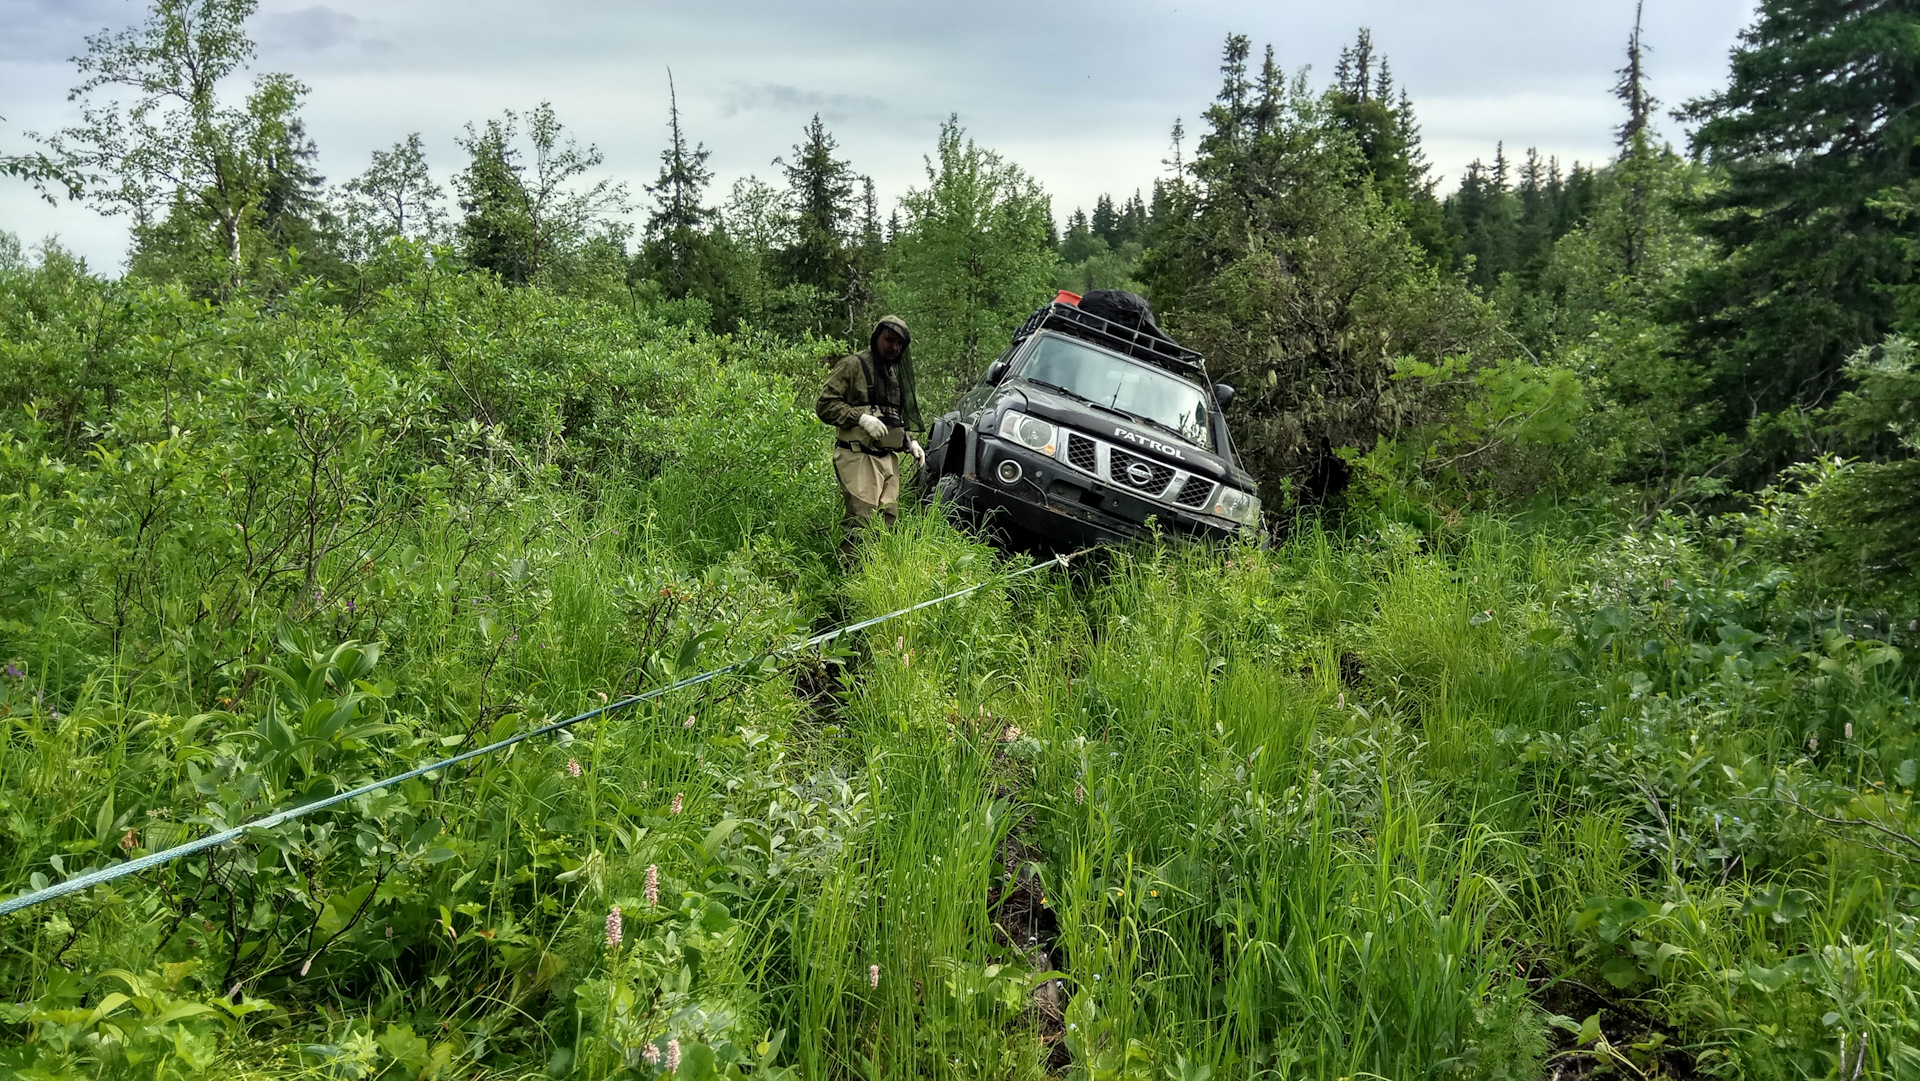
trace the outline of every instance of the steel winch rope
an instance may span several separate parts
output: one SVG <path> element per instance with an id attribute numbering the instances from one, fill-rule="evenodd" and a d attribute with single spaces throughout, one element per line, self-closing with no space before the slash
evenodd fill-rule
<path id="1" fill-rule="evenodd" d="M 309 803 L 285 810 L 151 854 L 91 872 L 0 902 L 1 916 L 144 871 L 237 840 L 250 830 L 272 828 L 390 786 L 490 754 L 541 736 L 550 735 L 577 724 L 710 681 L 730 672 L 755 666 L 767 659 L 806 650 L 849 634 L 968 595 L 998 581 L 1004 582 L 1056 566 L 1065 566 L 1088 549 L 1081 549 L 914 605 L 827 631 L 754 657 L 700 673 L 498 741 Z"/>

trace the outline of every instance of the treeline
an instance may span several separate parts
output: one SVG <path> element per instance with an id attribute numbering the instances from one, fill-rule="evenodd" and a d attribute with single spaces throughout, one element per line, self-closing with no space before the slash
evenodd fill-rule
<path id="1" fill-rule="evenodd" d="M 258 5 L 250 1 L 156 0 L 144 23 L 91 36 L 79 61 L 81 122 L 45 137 L 40 152 L 4 158 L 5 170 L 132 222 L 131 278 L 179 284 L 209 301 L 282 293 L 304 280 L 355 292 L 380 281 L 378 266 L 390 244 L 414 244 L 508 284 L 595 295 L 626 290 L 642 300 L 676 303 L 687 319 L 715 331 L 855 339 L 884 308 L 908 315 L 932 364 L 936 390 L 977 361 L 1046 288 L 1054 256 L 1049 202 L 1030 175 L 969 139 L 954 120 L 939 130 L 924 185 L 910 190 L 883 217 L 872 179 L 857 172 L 816 114 L 770 180 L 750 175 L 717 196 L 705 146 L 692 138 L 671 98 L 658 176 L 639 192 L 604 174 L 602 151 L 571 132 L 549 103 L 468 124 L 457 140 L 466 158 L 447 191 L 434 179 L 418 132 L 373 155 L 364 172 L 331 186 L 317 171 L 317 148 L 300 119 L 308 88 L 288 73 L 251 74 L 251 90 L 235 102 L 225 87 L 247 75 L 255 50 L 242 25 Z M 970 253 L 956 264 L 956 244 Z"/>
<path id="2" fill-rule="evenodd" d="M 238 104 L 219 91 L 253 56 L 240 25 L 252 4 L 161 0 L 141 27 L 89 39 L 76 96 L 83 120 L 6 167 L 133 220 L 133 276 L 180 283 L 207 300 L 286 289 L 303 279 L 363 290 L 388 244 L 418 243 L 508 284 L 649 298 L 714 332 L 857 339 L 883 308 L 912 322 L 934 405 L 983 364 L 1050 288 L 1135 288 L 1241 392 L 1233 423 L 1274 505 L 1333 497 L 1357 474 L 1451 505 L 1516 497 L 1621 497 L 1641 512 L 1717 503 L 1767 483 L 1793 461 L 1834 453 L 1873 462 L 1905 454 L 1898 436 L 1851 427 L 1830 411 L 1855 382 L 1848 366 L 1872 363 L 1915 326 L 1915 16 L 1904 4 L 1769 0 L 1735 49 L 1728 86 L 1674 111 L 1692 130 L 1685 152 L 1660 142 L 1639 29 L 1629 35 L 1616 92 L 1623 110 L 1613 160 L 1589 165 L 1496 150 L 1443 199 L 1422 150 L 1415 104 L 1366 30 L 1343 53 L 1324 87 L 1235 35 L 1223 50 L 1220 91 L 1192 133 L 1176 121 L 1166 171 L 1145 190 L 1102 197 L 1059 227 L 1037 180 L 947 122 L 923 181 L 887 209 L 816 115 L 769 180 L 746 176 L 720 197 L 702 145 L 670 102 L 658 176 L 638 194 L 599 174 L 600 151 L 577 140 L 546 104 L 469 125 L 449 207 L 414 136 L 376 154 L 363 174 L 328 188 L 298 114 L 307 89 L 288 74 L 259 75 Z"/>
<path id="3" fill-rule="evenodd" d="M 1057 284 L 1137 287 L 1245 393 L 1236 423 L 1269 488 L 1294 483 L 1317 495 L 1341 486 L 1352 465 L 1438 493 L 1441 504 L 1513 496 L 1619 497 L 1645 515 L 1685 506 L 1710 510 L 1774 481 L 1792 461 L 1847 456 L 1843 519 L 1880 521 L 1900 499 L 1880 482 L 1881 462 L 1911 453 L 1894 428 L 1868 431 L 1849 419 L 1863 395 L 1882 395 L 1874 410 L 1913 409 L 1886 381 L 1861 383 L 1861 372 L 1900 362 L 1915 324 L 1916 15 L 1904 4 L 1766 3 L 1734 52 L 1728 86 L 1672 111 L 1692 132 L 1683 150 L 1662 142 L 1639 27 L 1628 36 L 1615 93 L 1623 110 L 1613 158 L 1590 166 L 1497 148 L 1442 199 L 1422 154 L 1415 111 L 1365 31 L 1341 56 L 1332 85 L 1318 91 L 1276 69 L 1270 51 L 1256 70 L 1245 38 L 1228 40 L 1218 94 L 1191 156 L 1176 125 L 1171 170 L 1145 198 L 1100 199 L 1094 216 L 1070 216 Z"/>

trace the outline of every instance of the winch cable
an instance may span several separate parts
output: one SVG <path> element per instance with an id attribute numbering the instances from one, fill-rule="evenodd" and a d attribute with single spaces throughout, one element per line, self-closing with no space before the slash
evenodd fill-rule
<path id="1" fill-rule="evenodd" d="M 239 839 L 251 829 L 269 829 L 405 781 L 414 779 L 626 708 L 713 680 L 727 673 L 757 666 L 767 659 L 803 651 L 920 610 L 961 598 L 997 582 L 1006 582 L 1056 566 L 1065 566 L 1089 549 L 1083 548 L 917 604 L 827 631 L 783 647 L 614 701 L 583 713 L 309 803 L 282 811 L 154 853 L 100 869 L 0 902 L 0 915 L 5 915 L 177 860 Z"/>

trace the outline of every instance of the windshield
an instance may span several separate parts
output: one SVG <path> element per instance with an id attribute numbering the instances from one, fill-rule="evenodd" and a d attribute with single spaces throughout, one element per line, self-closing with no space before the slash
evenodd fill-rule
<path id="1" fill-rule="evenodd" d="M 1022 378 L 1055 386 L 1092 402 L 1144 418 L 1171 431 L 1203 449 L 1213 449 L 1205 395 L 1198 386 L 1164 371 L 1134 362 L 1065 337 L 1045 335 L 1040 338 L 1019 371 Z"/>

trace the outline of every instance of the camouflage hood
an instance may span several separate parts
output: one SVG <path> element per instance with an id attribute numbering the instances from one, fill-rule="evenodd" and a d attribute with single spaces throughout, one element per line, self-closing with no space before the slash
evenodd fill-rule
<path id="1" fill-rule="evenodd" d="M 918 431 L 922 429 L 922 420 L 918 404 L 911 348 L 911 335 L 905 321 L 894 315 L 885 315 L 880 318 L 869 338 L 868 356 L 877 364 L 881 363 L 877 349 L 878 340 L 882 330 L 890 329 L 900 336 L 906 345 L 897 364 L 897 376 L 900 393 L 900 402 L 905 425 L 910 430 Z"/>

